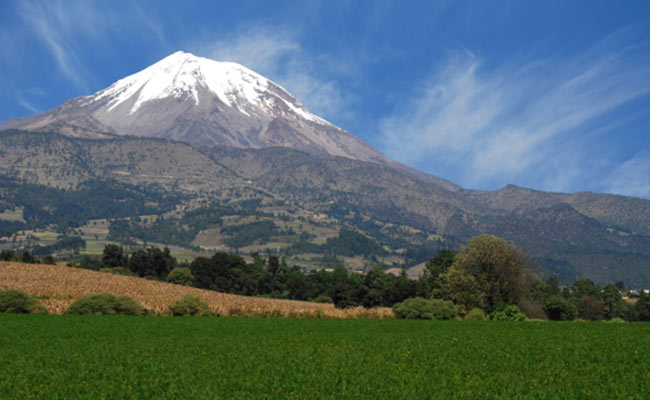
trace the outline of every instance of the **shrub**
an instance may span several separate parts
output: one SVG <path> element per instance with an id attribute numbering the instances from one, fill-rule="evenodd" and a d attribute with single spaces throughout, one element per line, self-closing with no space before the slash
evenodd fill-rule
<path id="1" fill-rule="evenodd" d="M 577 311 L 576 306 L 567 300 L 562 297 L 558 296 L 552 296 L 547 299 L 545 304 L 544 309 L 549 319 L 554 320 L 559 320 L 563 321 L 575 319 L 577 315 Z"/>
<path id="2" fill-rule="evenodd" d="M 134 315 L 136 316 L 145 314 L 145 308 L 133 299 L 127 296 L 117 296 L 107 293 L 92 295 L 78 300 L 71 304 L 65 312 L 65 314 L 80 315 L 91 314 L 114 315 L 120 314 L 123 315 Z"/>
<path id="3" fill-rule="evenodd" d="M 244 317 L 248 316 L 248 313 L 244 310 L 238 307 L 232 307 L 228 309 L 227 314 L 228 316 L 233 317 Z"/>
<path id="4" fill-rule="evenodd" d="M 201 301 L 198 297 L 188 295 L 184 297 L 175 301 L 170 310 L 173 316 L 210 316 L 211 314 L 209 307 L 205 302 Z"/>
<path id="5" fill-rule="evenodd" d="M 129 270 L 124 268 L 125 267 L 106 267 L 104 268 L 99 269 L 99 272 L 108 273 L 119 275 L 130 276 L 136 276 L 138 275 Z"/>
<path id="6" fill-rule="evenodd" d="M 522 321 L 526 320 L 526 315 L 522 313 L 520 309 L 514 305 L 509 305 L 507 306 L 497 307 L 490 315 L 490 319 L 496 321 Z"/>
<path id="7" fill-rule="evenodd" d="M 617 318 L 613 318 L 605 322 L 612 323 L 625 323 L 626 321 L 621 318 L 615 317 Z"/>
<path id="8" fill-rule="evenodd" d="M 6 291 L 0 291 L 0 312 L 7 313 L 30 313 L 45 314 L 48 312 L 43 305 L 35 298 L 19 291 L 13 290 L 8 290 Z"/>
<path id="9" fill-rule="evenodd" d="M 191 286 L 194 281 L 194 277 L 189 267 L 176 267 L 169 273 L 167 277 L 167 281 L 175 284 L 187 286 Z"/>
<path id="10" fill-rule="evenodd" d="M 483 309 L 478 308 L 474 308 L 468 312 L 465 318 L 465 319 L 470 320 L 486 320 L 487 316 Z"/>
<path id="11" fill-rule="evenodd" d="M 42 264 L 55 265 L 56 263 L 56 262 L 55 258 L 51 255 L 48 255 L 44 257 L 42 261 L 44 263 Z"/>
<path id="12" fill-rule="evenodd" d="M 579 314 L 581 318 L 594 321 L 598 320 L 602 320 L 605 314 L 605 308 L 601 300 L 589 295 L 585 295 L 581 297 L 578 307 Z"/>
<path id="13" fill-rule="evenodd" d="M 433 319 L 442 320 L 452 319 L 456 317 L 458 313 L 458 308 L 453 302 L 439 299 L 430 300 L 433 317 Z"/>
<path id="14" fill-rule="evenodd" d="M 429 301 L 423 298 L 415 297 L 406 300 L 400 303 L 396 303 L 393 307 L 393 311 L 398 318 L 405 319 L 432 319 L 433 316 L 429 307 Z"/>
<path id="15" fill-rule="evenodd" d="M 331 297 L 326 295 L 320 294 L 322 295 L 319 295 L 311 301 L 318 303 L 333 303 L 333 301 Z"/>
<path id="16" fill-rule="evenodd" d="M 452 302 L 438 299 L 428 300 L 418 297 L 410 298 L 393 306 L 393 311 L 398 318 L 407 319 L 453 319 L 457 314 L 457 308 Z"/>
<path id="17" fill-rule="evenodd" d="M 518 308 L 525 314 L 527 318 L 532 319 L 544 320 L 548 319 L 548 318 L 544 310 L 543 304 L 527 299 L 521 299 L 518 304 Z"/>

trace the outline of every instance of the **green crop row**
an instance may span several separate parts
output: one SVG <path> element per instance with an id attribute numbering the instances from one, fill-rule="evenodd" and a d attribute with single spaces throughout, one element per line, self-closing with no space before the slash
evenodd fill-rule
<path id="1" fill-rule="evenodd" d="M 370 398 L 374 399 L 461 398 L 534 398 L 643 399 L 650 390 L 650 324 L 383 320 L 318 320 L 235 318 L 170 318 L 98 316 L 0 315 L 0 398 L 90 398 L 132 399 L 141 398 L 207 398 Z"/>

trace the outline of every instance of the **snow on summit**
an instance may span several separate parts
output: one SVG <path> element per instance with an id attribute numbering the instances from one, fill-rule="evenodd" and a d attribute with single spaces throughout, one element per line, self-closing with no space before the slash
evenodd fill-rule
<path id="1" fill-rule="evenodd" d="M 256 111 L 251 106 L 258 108 L 269 114 L 274 108 L 276 101 L 281 101 L 302 118 L 322 124 L 327 122 L 309 112 L 283 88 L 260 75 L 239 64 L 232 62 L 220 62 L 178 51 L 145 69 L 118 81 L 106 89 L 90 97 L 90 103 L 103 99 L 109 99 L 108 106 L 109 111 L 129 101 L 134 100 L 129 113 L 134 114 L 146 102 L 173 97 L 178 98 L 190 96 L 196 105 L 200 104 L 199 92 L 201 88 L 207 89 L 227 106 L 236 108 L 242 113 L 248 116 Z"/>
<path id="2" fill-rule="evenodd" d="M 293 148 L 313 154 L 325 154 L 390 165 L 389 159 L 355 136 L 309 112 L 299 101 L 279 85 L 239 64 L 232 62 L 220 62 L 179 51 L 134 74 L 119 80 L 107 88 L 89 96 L 77 97 L 45 113 L 8 121 L 2 125 L 7 129 L 50 130 L 77 137 L 104 138 L 114 135 L 123 135 L 169 139 L 202 146 L 218 146 L 249 149 L 276 147 Z"/>

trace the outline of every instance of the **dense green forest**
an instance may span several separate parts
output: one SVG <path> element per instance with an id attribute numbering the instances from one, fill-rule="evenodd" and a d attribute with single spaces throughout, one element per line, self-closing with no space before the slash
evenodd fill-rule
<path id="1" fill-rule="evenodd" d="M 53 225 L 57 226 L 57 230 L 64 231 L 69 228 L 74 228 L 84 225 L 91 219 L 110 218 L 123 218 L 135 215 L 157 214 L 173 210 L 183 197 L 182 195 L 159 192 L 153 187 L 129 185 L 112 181 L 106 182 L 93 181 L 84 183 L 78 190 L 67 191 L 38 185 L 20 184 L 11 179 L 0 177 L 0 192 L 3 193 L 2 205 L 5 209 L 22 206 L 25 223 L 21 225 L 2 221 L 0 227 L 6 235 L 18 230 L 43 228 Z"/>

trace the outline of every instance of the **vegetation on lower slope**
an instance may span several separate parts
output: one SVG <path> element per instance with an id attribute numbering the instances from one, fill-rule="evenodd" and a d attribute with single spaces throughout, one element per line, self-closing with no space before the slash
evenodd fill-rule
<path id="1" fill-rule="evenodd" d="M 377 265 L 387 267 L 412 266 L 426 261 L 442 248 L 458 249 L 463 242 L 477 234 L 495 234 L 528 249 L 546 276 L 559 276 L 563 284 L 584 276 L 602 284 L 621 279 L 635 286 L 650 286 L 650 273 L 647 260 L 650 255 L 650 201 L 642 199 L 583 193 L 568 195 L 542 192 L 510 186 L 497 191 L 449 191 L 441 186 L 385 166 L 329 156 L 315 156 L 289 149 L 236 150 L 217 148 L 199 150 L 183 143 L 154 139 L 125 137 L 97 140 L 71 138 L 52 133 L 14 131 L 0 133 L 0 237 L 0 248 L 30 250 L 17 240 L 22 232 L 40 230 L 71 236 L 92 221 L 104 220 L 111 230 L 110 239 L 125 244 L 157 243 L 211 251 L 222 250 L 251 254 L 256 252 L 277 254 L 310 267 L 332 266 L 344 262 L 352 268 L 367 271 Z M 336 235 L 342 236 L 351 231 L 368 240 L 360 249 L 346 247 L 347 238 L 337 244 Z M 86 253 L 103 246 L 102 239 L 93 239 Z M 245 221 L 248 216 L 260 217 L 258 221 Z M 253 225 L 260 221 L 266 229 Z"/>

